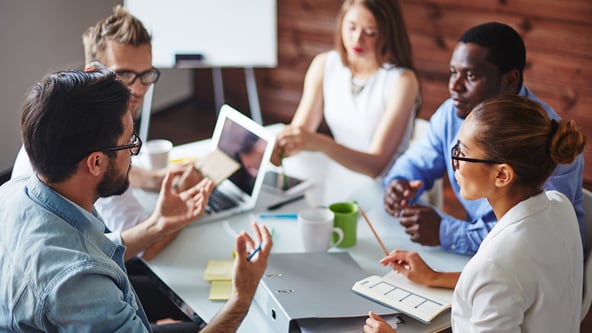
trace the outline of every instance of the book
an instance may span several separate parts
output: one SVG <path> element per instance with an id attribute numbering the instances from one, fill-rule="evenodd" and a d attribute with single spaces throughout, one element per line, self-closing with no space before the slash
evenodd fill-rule
<path id="1" fill-rule="evenodd" d="M 420 285 L 408 280 L 405 276 L 398 274 L 394 270 L 381 277 L 374 275 L 356 282 L 352 288 L 354 292 L 378 303 L 387 306 L 427 324 L 434 320 L 437 316 L 451 308 L 453 289 L 436 288 Z"/>

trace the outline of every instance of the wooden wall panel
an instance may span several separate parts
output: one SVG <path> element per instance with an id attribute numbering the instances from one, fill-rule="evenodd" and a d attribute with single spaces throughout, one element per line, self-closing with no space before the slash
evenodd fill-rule
<path id="1" fill-rule="evenodd" d="M 586 147 L 585 156 L 588 161 L 592 161 L 592 113 L 588 110 L 592 102 L 592 0 L 583 0 L 400 0 L 413 48 L 414 60 L 421 80 L 424 100 L 419 116 L 427 119 L 448 96 L 448 63 L 458 37 L 469 27 L 488 21 L 499 21 L 510 25 L 516 29 L 524 39 L 527 47 L 527 67 L 525 71 L 525 84 L 538 96 L 550 105 L 563 117 L 574 119 L 588 136 L 591 143 Z M 342 0 L 279 0 L 278 5 L 278 67 L 271 69 L 256 69 L 260 101 L 265 122 L 290 121 L 300 98 L 305 71 L 313 57 L 318 53 L 333 48 L 333 35 L 336 24 L 335 19 Z M 237 104 L 248 108 L 243 79 L 236 70 L 224 69 L 226 96 Z M 211 87 L 195 92 L 199 100 L 211 98 Z M 196 75 L 196 85 L 212 79 L 201 70 Z M 585 180 L 592 184 L 592 162 L 585 166 Z"/>

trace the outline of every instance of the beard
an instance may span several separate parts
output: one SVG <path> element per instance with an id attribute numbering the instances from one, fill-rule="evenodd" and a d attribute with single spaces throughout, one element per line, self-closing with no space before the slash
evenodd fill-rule
<path id="1" fill-rule="evenodd" d="M 130 184 L 128 175 L 131 168 L 131 164 L 123 175 L 118 174 L 113 162 L 114 161 L 110 159 L 107 171 L 104 175 L 103 178 L 97 186 L 97 193 L 98 197 L 107 197 L 115 195 L 120 195 L 124 193 L 128 188 Z"/>

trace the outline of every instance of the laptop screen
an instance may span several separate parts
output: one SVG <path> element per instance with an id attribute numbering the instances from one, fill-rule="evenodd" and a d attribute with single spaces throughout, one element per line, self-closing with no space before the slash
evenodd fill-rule
<path id="1" fill-rule="evenodd" d="M 251 197 L 256 179 L 263 162 L 264 154 L 269 143 L 263 138 L 245 128 L 230 118 L 225 118 L 222 130 L 219 139 L 217 147 L 240 164 L 240 168 L 233 174 L 228 179 Z"/>

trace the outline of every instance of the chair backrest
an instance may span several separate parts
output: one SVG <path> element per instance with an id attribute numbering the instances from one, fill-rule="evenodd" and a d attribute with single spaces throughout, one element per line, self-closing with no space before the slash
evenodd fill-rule
<path id="1" fill-rule="evenodd" d="M 586 244 L 585 251 L 588 255 L 592 247 L 592 192 L 586 189 L 582 189 L 583 197 L 584 219 L 584 237 Z"/>
<path id="2" fill-rule="evenodd" d="M 434 182 L 432 189 L 423 193 L 420 199 L 426 202 L 439 209 L 442 209 L 443 205 L 443 179 L 439 179 Z M 430 126 L 429 121 L 421 118 L 416 118 L 414 124 L 414 129 L 410 141 L 410 145 L 414 145 L 424 137 Z"/>
<path id="3" fill-rule="evenodd" d="M 584 236 L 586 244 L 585 251 L 587 257 L 584 266 L 584 276 L 583 297 L 581 319 L 583 320 L 588 312 L 592 303 L 592 257 L 590 249 L 592 249 L 592 192 L 585 189 L 583 190 L 584 224 Z"/>

